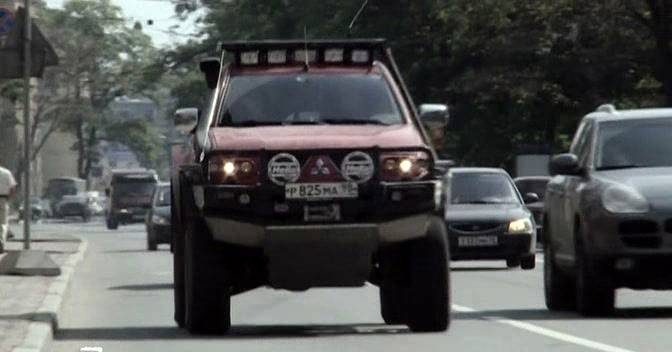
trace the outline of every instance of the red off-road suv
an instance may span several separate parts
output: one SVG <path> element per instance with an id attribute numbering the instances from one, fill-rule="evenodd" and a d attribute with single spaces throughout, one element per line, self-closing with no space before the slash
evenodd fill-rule
<path id="1" fill-rule="evenodd" d="M 352 40 L 344 41 L 276 41 L 223 43 L 221 59 L 204 60 L 201 64 L 211 95 L 206 109 L 180 109 L 176 114 L 176 126 L 191 135 L 191 143 L 175 147 L 172 184 L 174 244 L 175 320 L 193 333 L 222 333 L 230 328 L 230 297 L 261 286 L 298 291 L 316 287 L 361 287 L 368 281 L 380 287 L 382 316 L 387 324 L 406 324 L 414 331 L 446 331 L 450 321 L 448 244 L 440 211 L 440 180 L 430 137 L 420 122 L 425 119 L 436 126 L 445 127 L 447 108 L 442 105 L 423 105 L 418 114 L 384 40 Z"/>

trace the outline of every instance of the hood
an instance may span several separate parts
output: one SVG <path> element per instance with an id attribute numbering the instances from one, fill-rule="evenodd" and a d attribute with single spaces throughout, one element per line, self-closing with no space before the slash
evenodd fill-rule
<path id="1" fill-rule="evenodd" d="M 447 206 L 445 213 L 445 218 L 447 222 L 499 222 L 503 223 L 524 218 L 530 218 L 530 213 L 522 204 L 451 204 Z"/>
<path id="2" fill-rule="evenodd" d="M 635 189 L 647 199 L 653 202 L 666 200 L 668 206 L 672 199 L 672 167 L 659 167 L 655 168 L 638 168 L 597 172 L 599 176 L 614 183 L 623 184 L 631 187 Z"/>
<path id="3" fill-rule="evenodd" d="M 340 125 L 321 125 L 271 126 L 236 128 L 212 128 L 209 132 L 213 150 L 286 150 L 309 149 L 332 149 L 349 148 L 364 149 L 373 147 L 388 148 L 419 147 L 426 146 L 421 136 L 412 124 L 387 126 L 369 125 L 344 126 Z"/>

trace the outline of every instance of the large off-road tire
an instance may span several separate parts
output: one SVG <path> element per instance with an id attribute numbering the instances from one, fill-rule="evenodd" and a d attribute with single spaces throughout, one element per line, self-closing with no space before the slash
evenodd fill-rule
<path id="1" fill-rule="evenodd" d="M 407 312 L 408 286 L 409 281 L 407 248 L 402 244 L 401 246 L 383 247 L 379 253 L 379 265 L 380 275 L 379 292 L 381 311 L 381 315 L 385 323 L 391 325 L 401 325 L 406 323 Z"/>
<path id="2" fill-rule="evenodd" d="M 172 236 L 171 243 L 171 247 L 173 258 L 173 270 L 174 316 L 174 320 L 181 329 L 185 326 L 185 287 L 184 270 L 185 266 L 184 253 L 185 248 L 184 239 L 184 232 L 181 227 L 179 221 L 176 204 L 181 198 L 176 198 L 171 184 L 171 232 Z"/>
<path id="3" fill-rule="evenodd" d="M 438 216 L 431 219 L 426 236 L 420 239 L 409 242 L 409 256 L 408 261 L 410 272 L 408 292 L 408 314 L 406 323 L 413 332 L 435 332 L 448 330 L 450 322 L 450 269 L 449 264 L 450 258 L 446 232 L 444 223 Z"/>
<path id="4" fill-rule="evenodd" d="M 189 332 L 195 334 L 219 334 L 227 332 L 231 327 L 230 312 L 230 290 L 224 281 L 225 276 L 222 272 L 224 268 L 222 257 L 212 240 L 207 227 L 202 219 L 196 217 L 187 220 L 185 235 L 185 304 L 186 312 L 185 325 Z"/>
<path id="5" fill-rule="evenodd" d="M 547 308 L 552 311 L 570 311 L 576 309 L 575 283 L 572 277 L 561 271 L 557 266 L 555 262 L 555 253 L 552 242 L 550 238 L 550 228 L 546 228 L 546 237 L 544 243 L 544 283 L 545 303 Z"/>
<path id="6" fill-rule="evenodd" d="M 605 316 L 609 315 L 613 312 L 615 304 L 615 289 L 605 269 L 604 263 L 597 258 L 593 258 L 587 254 L 583 242 L 579 240 L 576 245 L 575 263 L 576 271 L 576 306 L 577 310 L 581 315 L 588 316 Z M 576 236 L 580 239 L 582 230 L 579 227 Z"/>
<path id="7" fill-rule="evenodd" d="M 390 283 L 382 283 L 379 291 L 380 295 L 381 313 L 383 319 L 386 324 L 393 325 L 400 325 L 406 323 L 407 290 L 398 285 Z"/>
<path id="8" fill-rule="evenodd" d="M 185 317 L 186 313 L 185 302 L 185 281 L 184 274 L 185 270 L 184 250 L 185 252 L 184 233 L 177 232 L 173 231 L 172 247 L 173 261 L 173 276 L 174 280 L 173 284 L 174 302 L 174 319 L 178 326 L 182 328 L 185 324 Z"/>

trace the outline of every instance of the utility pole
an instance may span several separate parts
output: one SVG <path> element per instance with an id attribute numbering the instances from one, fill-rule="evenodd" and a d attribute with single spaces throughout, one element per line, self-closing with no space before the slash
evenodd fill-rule
<path id="1" fill-rule="evenodd" d="M 24 83 L 24 114 L 23 118 L 24 128 L 24 161 L 25 165 L 24 172 L 24 200 L 23 213 L 24 235 L 24 249 L 29 250 L 31 246 L 30 231 L 31 218 L 32 218 L 30 201 L 31 191 L 31 143 L 32 145 L 30 129 L 31 127 L 30 120 L 31 116 L 31 87 L 30 85 L 32 61 L 31 63 L 32 29 L 30 0 L 24 0 L 24 10 L 25 10 L 23 47 L 24 53 L 23 75 Z"/>

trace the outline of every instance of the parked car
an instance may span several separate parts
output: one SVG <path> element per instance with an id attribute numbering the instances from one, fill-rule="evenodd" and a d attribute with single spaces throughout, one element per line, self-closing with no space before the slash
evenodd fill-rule
<path id="1" fill-rule="evenodd" d="M 37 221 L 43 218 L 50 216 L 49 209 L 45 207 L 43 200 L 38 197 L 31 197 L 30 202 L 31 208 L 31 212 L 30 216 L 32 221 Z M 24 218 L 24 207 L 23 203 L 20 203 L 18 211 L 20 220 Z"/>
<path id="2" fill-rule="evenodd" d="M 194 107 L 176 111 L 176 128 L 192 136 L 192 143 L 173 146 L 173 196 L 175 320 L 193 333 L 223 333 L 230 329 L 231 296 L 263 286 L 300 292 L 315 287 L 359 287 L 371 282 L 379 286 L 381 315 L 386 323 L 407 325 L 413 331 L 446 331 L 450 322 L 449 255 L 444 223 L 439 212 L 440 176 L 433 167 L 436 154 L 431 143 L 443 130 L 449 109 L 444 105 L 422 105 L 417 113 L 389 50 L 383 40 L 309 41 L 224 42 L 221 47 L 234 59 L 230 64 L 212 58 L 201 63 L 211 94 L 210 108 L 199 113 Z M 430 136 L 421 124 L 430 119 L 437 135 Z"/>
<path id="3" fill-rule="evenodd" d="M 167 244 L 171 243 L 172 238 L 171 233 L 171 213 L 170 208 L 171 202 L 170 187 L 170 183 L 159 183 L 154 192 L 153 197 L 152 206 L 149 211 L 146 220 L 147 244 L 148 250 L 153 251 L 157 250 L 157 245 L 165 243 Z"/>
<path id="4" fill-rule="evenodd" d="M 57 205 L 57 212 L 61 218 L 72 217 L 81 217 L 83 221 L 88 222 L 91 218 L 94 212 L 91 207 L 91 203 L 86 193 L 82 193 L 75 195 L 65 195 Z"/>
<path id="5" fill-rule="evenodd" d="M 523 269 L 528 270 L 535 268 L 535 259 L 536 231 L 532 214 L 525 206 L 524 201 L 507 172 L 501 169 L 487 168 L 460 168 L 450 168 L 446 178 L 445 211 L 445 219 L 451 250 L 451 260 L 506 260 L 507 266 L 511 268 L 519 266 Z M 537 201 L 536 197 L 531 197 L 528 201 Z"/>
<path id="6" fill-rule="evenodd" d="M 526 177 L 519 177 L 514 179 L 514 182 L 520 194 L 529 199 L 537 197 L 538 201 L 525 204 L 530 211 L 531 211 L 534 217 L 537 230 L 537 242 L 543 242 L 543 226 L 544 202 L 547 185 L 551 178 L 548 176 L 528 176 Z"/>
<path id="7" fill-rule="evenodd" d="M 604 315 L 613 312 L 615 300 L 615 289 L 622 287 L 638 289 L 672 289 L 672 140 L 672 109 L 618 110 L 607 104 L 583 118 L 575 135 L 568 154 L 562 154 L 553 158 L 550 169 L 555 176 L 548 185 L 545 216 L 546 236 L 544 269 L 546 306 L 552 310 L 576 310 L 584 315 Z"/>

